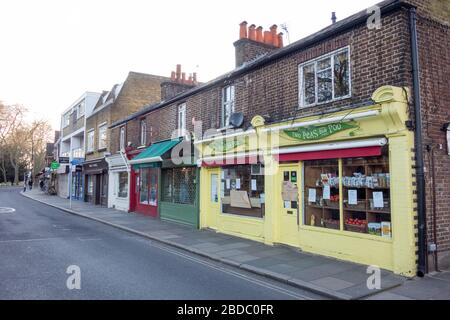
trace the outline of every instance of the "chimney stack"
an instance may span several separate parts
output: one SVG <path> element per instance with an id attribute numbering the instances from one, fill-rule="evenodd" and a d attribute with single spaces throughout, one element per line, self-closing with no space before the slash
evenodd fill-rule
<path id="1" fill-rule="evenodd" d="M 250 61 L 261 55 L 283 47 L 283 34 L 281 33 L 277 34 L 277 25 L 271 25 L 270 30 L 264 31 L 260 25 L 257 29 L 255 23 L 247 27 L 248 23 L 245 21 L 239 24 L 240 28 L 239 33 L 239 40 L 234 43 L 236 51 L 236 67 L 238 67 L 245 63 Z"/>
<path id="2" fill-rule="evenodd" d="M 186 72 L 182 72 L 181 64 L 176 64 L 176 71 L 172 71 L 171 74 L 170 80 L 161 83 L 161 100 L 168 100 L 181 93 L 190 89 L 194 87 L 198 84 L 197 81 L 197 73 L 189 74 L 189 79 L 186 79 Z"/>

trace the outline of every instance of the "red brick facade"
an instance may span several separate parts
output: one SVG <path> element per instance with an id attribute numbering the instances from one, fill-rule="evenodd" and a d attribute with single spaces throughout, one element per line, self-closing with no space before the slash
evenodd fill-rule
<path id="1" fill-rule="evenodd" d="M 248 127 L 253 116 L 262 115 L 271 122 L 275 122 L 352 108 L 370 102 L 372 93 L 381 86 L 389 85 L 412 88 L 412 74 L 409 13 L 408 8 L 399 8 L 382 15 L 382 28 L 379 30 L 367 28 L 365 21 L 336 33 L 330 37 L 311 44 L 299 45 L 299 49 L 286 55 L 280 55 L 277 59 L 263 60 L 242 73 L 233 72 L 205 85 L 178 96 L 170 101 L 162 103 L 143 116 L 139 116 L 113 128 L 111 134 L 112 140 L 111 149 L 113 153 L 117 151 L 119 140 L 119 127 L 126 126 L 126 140 L 132 142 L 135 146 L 139 146 L 139 120 L 145 117 L 147 124 L 147 143 L 170 138 L 177 125 L 177 108 L 180 103 L 187 103 L 187 129 L 193 132 L 193 120 L 202 121 L 204 131 L 211 128 L 220 128 L 222 88 L 230 84 L 235 84 L 235 111 L 244 113 L 245 119 L 244 126 Z M 429 242 L 437 241 L 440 259 L 445 263 L 445 256 L 450 253 L 450 201 L 447 194 L 450 189 L 448 174 L 450 170 L 450 157 L 447 153 L 445 134 L 441 130 L 444 123 L 449 122 L 450 100 L 450 42 L 449 27 L 442 23 L 449 18 L 450 6 L 449 1 L 419 0 L 408 1 L 418 5 L 418 25 L 422 90 L 422 100 L 425 144 L 432 146 L 432 152 L 426 152 L 425 157 L 426 162 L 428 235 Z M 351 75 L 352 89 L 350 98 L 317 106 L 299 109 L 299 64 L 333 51 L 348 46 L 351 53 Z M 433 189 L 431 170 L 435 169 L 434 189 L 436 194 L 437 238 L 434 240 L 432 200 Z M 434 168 L 430 167 L 430 154 L 434 155 Z"/>

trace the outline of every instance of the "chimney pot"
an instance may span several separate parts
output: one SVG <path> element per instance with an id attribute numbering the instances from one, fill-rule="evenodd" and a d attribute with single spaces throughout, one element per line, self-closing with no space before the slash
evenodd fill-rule
<path id="1" fill-rule="evenodd" d="M 184 72 L 182 72 L 182 83 L 184 84 L 186 81 L 186 73 Z"/>
<path id="2" fill-rule="evenodd" d="M 171 74 L 171 81 L 175 81 L 176 79 L 176 75 L 175 71 L 172 71 Z"/>
<path id="3" fill-rule="evenodd" d="M 239 39 L 243 39 L 248 38 L 247 31 L 247 23 L 248 22 L 244 21 L 240 23 L 240 32 Z"/>
<path id="4" fill-rule="evenodd" d="M 259 42 L 264 42 L 263 35 L 263 29 L 260 25 L 256 30 L 256 41 Z"/>
<path id="5" fill-rule="evenodd" d="M 271 35 L 272 41 L 272 45 L 276 47 L 278 47 L 278 43 L 277 30 L 277 25 L 272 25 L 270 28 Z"/>
<path id="6" fill-rule="evenodd" d="M 252 40 L 256 41 L 256 34 L 255 27 L 256 27 L 253 23 L 251 26 L 250 24 L 249 31 L 249 35 L 248 35 L 250 40 Z"/>
<path id="7" fill-rule="evenodd" d="M 181 64 L 177 64 L 176 71 L 176 80 L 179 81 L 181 80 Z"/>
<path id="8" fill-rule="evenodd" d="M 277 37 L 278 37 L 278 47 L 281 48 L 283 47 L 283 34 L 284 33 L 280 32 Z"/>
<path id="9" fill-rule="evenodd" d="M 197 74 L 195 71 L 193 74 L 193 83 L 196 84 L 197 82 Z"/>
<path id="10" fill-rule="evenodd" d="M 264 43 L 270 45 L 272 45 L 272 33 L 269 31 L 264 31 Z"/>

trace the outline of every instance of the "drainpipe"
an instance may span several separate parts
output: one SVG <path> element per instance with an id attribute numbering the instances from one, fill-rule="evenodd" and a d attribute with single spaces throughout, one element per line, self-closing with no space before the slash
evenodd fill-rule
<path id="1" fill-rule="evenodd" d="M 416 161 L 417 198 L 418 202 L 418 247 L 419 251 L 418 258 L 418 268 L 417 275 L 422 278 L 427 272 L 427 247 L 426 235 L 427 231 L 426 224 L 425 182 L 424 167 L 422 124 L 421 101 L 419 57 L 417 38 L 417 18 L 415 8 L 411 8 L 409 11 L 412 60 L 413 82 L 415 121 L 415 139 Z"/>

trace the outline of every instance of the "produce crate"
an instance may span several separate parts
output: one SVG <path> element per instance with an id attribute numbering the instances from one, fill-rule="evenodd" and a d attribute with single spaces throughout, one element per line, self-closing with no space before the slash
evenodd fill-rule
<path id="1" fill-rule="evenodd" d="M 359 233 L 367 233 L 368 228 L 367 225 L 360 226 L 356 225 L 345 224 L 345 230 L 347 231 Z"/>
<path id="2" fill-rule="evenodd" d="M 338 220 L 331 220 L 333 221 L 328 220 L 323 222 L 325 228 L 329 229 L 340 230 L 340 221 Z"/>

